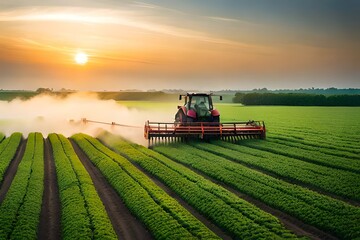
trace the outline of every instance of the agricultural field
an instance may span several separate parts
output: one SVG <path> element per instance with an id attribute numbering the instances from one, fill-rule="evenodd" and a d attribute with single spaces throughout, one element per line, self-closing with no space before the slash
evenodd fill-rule
<path id="1" fill-rule="evenodd" d="M 267 140 L 216 141 L 206 142 L 199 141 L 170 143 L 156 145 L 151 148 L 134 143 L 123 137 L 104 130 L 95 137 L 80 132 L 68 138 L 59 133 L 53 133 L 46 136 L 35 132 L 28 135 L 16 132 L 8 136 L 0 134 L 0 239 L 248 239 L 360 239 L 360 107 L 246 107 L 234 104 L 218 103 L 217 107 L 221 113 L 222 121 L 265 120 L 267 131 Z M 144 102 L 118 102 L 128 107 L 142 110 L 155 109 L 166 112 L 174 110 L 174 103 Z"/>

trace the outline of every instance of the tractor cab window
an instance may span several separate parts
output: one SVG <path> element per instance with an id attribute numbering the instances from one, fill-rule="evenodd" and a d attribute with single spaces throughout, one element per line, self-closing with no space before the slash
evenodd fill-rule
<path id="1" fill-rule="evenodd" d="M 209 100 L 208 96 L 192 96 L 190 105 L 190 109 L 194 109 L 195 111 L 200 108 L 205 110 L 209 110 L 211 109 L 210 107 Z"/>

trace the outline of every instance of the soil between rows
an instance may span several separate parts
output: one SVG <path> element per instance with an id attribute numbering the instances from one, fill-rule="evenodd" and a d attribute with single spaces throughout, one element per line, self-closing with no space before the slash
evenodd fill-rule
<path id="1" fill-rule="evenodd" d="M 22 139 L 19 145 L 15 155 L 5 173 L 3 181 L 0 187 L 0 204 L 1 204 L 5 197 L 7 193 L 16 174 L 18 166 L 20 162 L 23 157 L 25 151 L 27 140 Z"/>
<path id="2" fill-rule="evenodd" d="M 60 210 L 61 206 L 59 197 L 59 193 L 54 159 L 51 145 L 48 138 L 45 139 L 44 150 L 44 186 L 43 201 L 41 210 L 39 227 L 38 234 L 38 239 L 57 240 L 61 240 L 61 229 L 60 225 L 61 219 L 61 215 Z"/>
<path id="3" fill-rule="evenodd" d="M 153 239 L 151 235 L 147 230 L 143 224 L 132 215 L 130 211 L 126 206 L 115 190 L 107 181 L 100 171 L 100 170 L 96 168 L 86 155 L 73 140 L 70 140 L 75 151 L 91 178 L 98 194 L 104 205 L 111 222 L 116 233 L 119 239 L 131 240 L 136 239 L 143 239 L 141 240 Z"/>

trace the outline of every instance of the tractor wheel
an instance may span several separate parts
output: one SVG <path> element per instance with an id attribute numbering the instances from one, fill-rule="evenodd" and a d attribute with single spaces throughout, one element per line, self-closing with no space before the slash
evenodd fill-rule
<path id="1" fill-rule="evenodd" d="M 183 111 L 180 109 L 177 113 L 175 117 L 175 122 L 182 124 L 183 123 L 186 121 L 186 117 Z"/>

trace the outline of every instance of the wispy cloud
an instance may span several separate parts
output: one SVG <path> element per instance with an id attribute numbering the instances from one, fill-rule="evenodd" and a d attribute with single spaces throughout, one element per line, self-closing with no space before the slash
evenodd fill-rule
<path id="1" fill-rule="evenodd" d="M 132 63 L 149 64 L 153 65 L 160 64 L 154 61 L 149 61 L 141 60 L 137 58 L 123 57 L 116 57 L 106 56 L 102 56 L 98 55 L 100 56 L 94 56 L 93 59 L 100 60 L 112 61 L 117 62 L 125 62 Z"/>
<path id="2" fill-rule="evenodd" d="M 167 11 L 172 12 L 183 14 L 185 14 L 185 12 L 176 9 L 170 8 L 169 8 L 154 4 L 151 4 L 139 1 L 135 1 L 130 5 L 137 7 L 150 9 L 157 10 L 163 10 Z"/>
<path id="3" fill-rule="evenodd" d="M 34 49 L 47 51 L 48 50 L 55 51 L 60 54 L 69 56 L 70 55 L 74 55 L 74 53 L 80 50 L 86 52 L 90 57 L 92 62 L 96 61 L 105 62 L 103 61 L 123 62 L 134 63 L 155 65 L 161 63 L 151 60 L 146 60 L 138 58 L 126 56 L 113 56 L 107 55 L 102 52 L 95 49 L 91 49 L 85 48 L 81 49 L 77 49 L 69 47 L 57 47 L 56 45 L 45 43 L 41 41 L 35 40 L 28 38 L 12 38 L 4 37 L 0 36 L 0 47 L 3 39 L 7 42 L 11 42 L 15 46 L 18 48 L 27 49 Z M 71 59 L 67 61 L 72 61 Z"/>
<path id="4" fill-rule="evenodd" d="M 0 12 L 0 22 L 26 21 L 53 21 L 74 22 L 96 24 L 113 24 L 136 28 L 152 32 L 183 38 L 217 44 L 223 44 L 248 49 L 256 47 L 254 46 L 239 42 L 213 36 L 206 32 L 197 31 L 190 29 L 182 28 L 169 25 L 152 22 L 147 16 L 142 16 L 141 12 L 135 11 L 124 11 L 108 9 L 80 8 L 81 7 L 39 7 L 33 8 L 17 9 L 9 11 L 4 11 Z M 155 5 L 149 5 L 144 3 L 138 2 L 138 4 L 143 4 L 144 6 L 159 7 Z M 227 18 L 219 18 L 223 20 Z"/>
<path id="5" fill-rule="evenodd" d="M 65 47 L 58 47 L 54 45 L 42 43 L 41 41 L 34 40 L 29 38 L 15 37 L 8 37 L 0 36 L 0 43 L 2 43 L 6 42 L 8 46 L 10 46 L 25 49 L 30 47 L 31 49 L 48 50 L 54 50 L 58 52 L 60 52 L 64 54 L 72 53 L 75 51 L 71 48 Z"/>
<path id="6" fill-rule="evenodd" d="M 221 22 L 236 23 L 250 25 L 259 25 L 259 24 L 254 22 L 248 21 L 242 19 L 236 18 L 232 18 L 216 16 L 205 16 L 205 18 L 215 21 Z"/>
<path id="7" fill-rule="evenodd" d="M 234 18 L 217 17 L 213 16 L 207 16 L 207 18 L 214 20 L 220 21 L 231 22 L 239 22 L 239 20 Z"/>
<path id="8" fill-rule="evenodd" d="M 78 22 L 106 24 L 113 24 L 125 22 L 125 18 L 117 17 L 119 18 L 114 18 L 114 11 L 106 9 L 92 9 L 68 7 L 39 7 L 35 8 L 31 8 L 0 12 L 0 21 L 40 21 L 61 21 Z M 117 14 L 124 14 L 124 12 L 120 12 Z"/>

